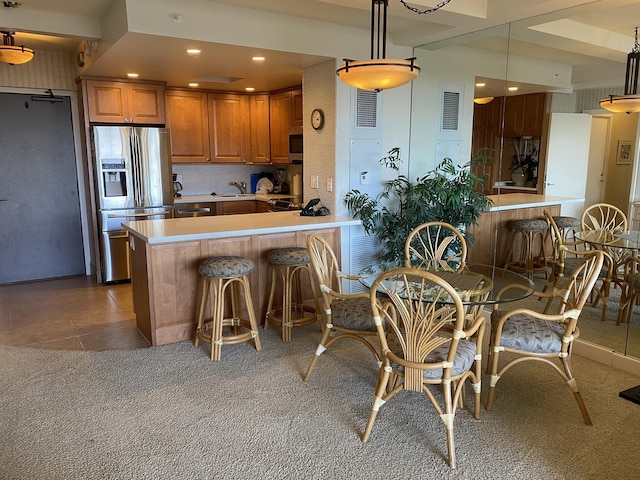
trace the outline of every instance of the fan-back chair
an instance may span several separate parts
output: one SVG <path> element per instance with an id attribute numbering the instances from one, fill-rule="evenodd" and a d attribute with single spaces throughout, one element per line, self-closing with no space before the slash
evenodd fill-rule
<path id="1" fill-rule="evenodd" d="M 437 412 L 445 426 L 447 439 L 448 461 L 451 468 L 456 468 L 456 459 L 453 426 L 457 406 L 462 403 L 465 380 L 470 380 L 474 393 L 474 418 L 480 419 L 481 353 L 485 322 L 482 316 L 475 318 L 473 323 L 465 325 L 465 311 L 462 301 L 451 285 L 433 273 L 417 269 L 399 268 L 382 273 L 371 286 L 370 301 L 378 334 L 382 347 L 382 360 L 370 415 L 362 440 L 368 442 L 379 408 L 403 390 L 424 393 Z M 442 389 L 442 399 L 430 390 L 437 385 Z"/>
<path id="2" fill-rule="evenodd" d="M 405 242 L 405 267 L 421 268 L 427 270 L 442 270 L 457 271 L 466 268 L 467 245 L 463 235 L 456 227 L 444 222 L 428 222 L 415 227 L 409 234 Z"/>
<path id="3" fill-rule="evenodd" d="M 342 272 L 338 261 L 328 242 L 318 235 L 310 235 L 307 239 L 307 247 L 310 257 L 312 267 L 322 296 L 321 301 L 324 312 L 324 320 L 322 337 L 304 377 L 304 381 L 308 380 L 315 367 L 320 355 L 337 341 L 344 338 L 354 339 L 362 343 L 374 356 L 379 363 L 380 359 L 378 348 L 370 340 L 376 341 L 377 334 L 369 301 L 369 294 L 365 292 L 351 294 L 343 292 L 343 281 L 357 281 L 359 277 Z"/>
<path id="4" fill-rule="evenodd" d="M 571 349 L 574 341 L 579 335 L 577 324 L 581 312 L 598 278 L 604 262 L 604 253 L 596 250 L 585 256 L 566 280 L 551 292 L 533 292 L 540 298 L 553 298 L 557 303 L 557 309 L 555 314 L 543 313 L 519 307 L 506 313 L 496 309 L 492 313 L 492 326 L 489 347 L 489 364 L 490 382 L 486 410 L 490 412 L 493 406 L 496 385 L 508 369 L 524 361 L 535 361 L 548 364 L 560 375 L 572 390 L 586 424 L 593 425 L 571 370 Z M 499 360 L 503 352 L 512 355 L 500 369 Z"/>

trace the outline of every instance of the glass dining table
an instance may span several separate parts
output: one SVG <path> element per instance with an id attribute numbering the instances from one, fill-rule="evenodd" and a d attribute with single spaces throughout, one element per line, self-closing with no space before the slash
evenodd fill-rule
<path id="1" fill-rule="evenodd" d="M 575 238 L 582 241 L 611 253 L 616 262 L 615 269 L 620 268 L 628 256 L 637 256 L 640 249 L 640 231 L 634 230 L 615 231 L 607 230 L 588 230 L 574 233 Z M 619 396 L 635 403 L 640 404 L 640 384 L 624 391 L 620 392 Z M 627 334 L 625 344 L 625 353 L 628 349 L 628 345 L 630 333 L 631 320 L 633 309 L 630 307 L 627 322 Z"/>
<path id="2" fill-rule="evenodd" d="M 515 272 L 506 269 L 484 264 L 468 264 L 463 271 L 436 270 L 432 272 L 439 276 L 452 285 L 459 294 L 463 304 L 467 306 L 485 306 L 513 302 L 524 299 L 532 294 L 536 285 L 529 279 Z M 374 269 L 366 269 L 364 274 L 360 275 L 360 282 L 369 289 L 381 272 Z M 441 302 L 446 302 L 446 299 L 440 299 Z"/>

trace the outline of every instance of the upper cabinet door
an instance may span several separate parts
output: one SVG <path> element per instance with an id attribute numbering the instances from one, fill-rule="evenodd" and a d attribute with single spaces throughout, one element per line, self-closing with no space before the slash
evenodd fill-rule
<path id="1" fill-rule="evenodd" d="M 304 122 L 303 111 L 303 98 L 302 89 L 295 89 L 291 91 L 292 107 L 292 126 L 303 126 Z"/>
<path id="2" fill-rule="evenodd" d="M 290 163 L 289 156 L 289 146 L 288 141 L 292 118 L 292 100 L 290 91 L 271 95 L 270 102 L 270 129 L 271 151 L 271 161 L 274 163 Z"/>
<path id="3" fill-rule="evenodd" d="M 109 81 L 87 80 L 87 99 L 90 122 L 111 123 L 165 124 L 164 86 L 159 84 L 135 84 L 119 81 Z"/>
<path id="4" fill-rule="evenodd" d="M 246 163 L 250 150 L 250 131 L 248 115 L 249 111 L 248 96 L 236 94 L 209 94 L 208 96 L 209 116 L 211 161 L 218 163 Z"/>
<path id="5" fill-rule="evenodd" d="M 505 110 L 505 120 L 504 137 L 519 137 L 525 135 L 538 136 L 542 135 L 542 130 L 544 111 L 545 93 L 536 93 L 532 94 L 511 96 L 506 97 Z"/>
<path id="6" fill-rule="evenodd" d="M 202 92 L 175 90 L 167 90 L 166 97 L 167 128 L 169 128 L 171 141 L 171 155 L 173 163 L 205 163 L 210 161 L 207 94 Z"/>
<path id="7" fill-rule="evenodd" d="M 250 135 L 251 155 L 249 161 L 256 163 L 270 163 L 270 120 L 269 116 L 270 110 L 270 99 L 268 94 L 261 94 L 259 95 L 253 95 L 249 97 L 250 113 Z"/>
<path id="8" fill-rule="evenodd" d="M 129 113 L 129 117 L 133 123 L 140 124 L 165 124 L 165 106 L 164 85 L 130 83 L 127 86 Z"/>

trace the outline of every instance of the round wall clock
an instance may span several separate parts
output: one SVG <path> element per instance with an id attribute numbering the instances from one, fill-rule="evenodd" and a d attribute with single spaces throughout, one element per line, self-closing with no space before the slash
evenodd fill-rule
<path id="1" fill-rule="evenodd" d="M 323 128 L 325 119 L 324 120 L 324 115 L 323 110 L 317 108 L 312 111 L 311 116 L 311 123 L 312 127 L 316 130 L 319 130 Z"/>

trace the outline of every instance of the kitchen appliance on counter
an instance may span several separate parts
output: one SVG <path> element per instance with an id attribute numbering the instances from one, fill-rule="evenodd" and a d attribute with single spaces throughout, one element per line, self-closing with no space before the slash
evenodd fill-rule
<path id="1" fill-rule="evenodd" d="M 103 126 L 94 126 L 92 130 L 92 141 L 98 215 L 100 269 L 98 273 L 98 281 L 109 282 L 130 279 L 128 234 L 121 226 L 122 222 L 139 220 L 171 218 L 173 210 L 173 197 L 174 193 L 170 159 L 168 130 L 153 127 Z"/>

